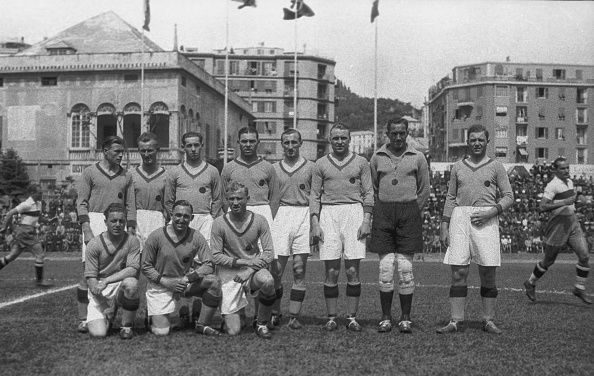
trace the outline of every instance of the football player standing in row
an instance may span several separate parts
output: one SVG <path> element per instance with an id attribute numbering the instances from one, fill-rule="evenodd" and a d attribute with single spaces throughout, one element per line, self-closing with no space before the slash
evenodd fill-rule
<path id="1" fill-rule="evenodd" d="M 209 326 L 212 318 L 221 301 L 221 292 L 219 279 L 214 275 L 214 266 L 212 262 L 212 256 L 207 242 L 199 232 L 189 227 L 193 217 L 193 209 L 189 201 L 182 200 L 175 202 L 172 208 L 171 223 L 149 235 L 142 254 L 142 271 L 149 281 L 149 285 L 146 292 L 146 299 L 151 331 L 157 335 L 168 335 L 171 326 L 169 315 L 178 310 L 179 301 L 180 297 L 191 297 L 198 296 L 202 297 L 202 309 L 195 325 L 196 332 L 205 335 L 220 335 L 218 331 Z M 200 267 L 191 271 L 190 269 L 195 259 L 200 261 Z"/>
<path id="2" fill-rule="evenodd" d="M 529 279 L 524 282 L 525 292 L 530 300 L 535 301 L 536 297 L 535 284 L 554 263 L 559 252 L 568 244 L 578 257 L 578 262 L 576 266 L 576 282 L 572 293 L 588 305 L 593 303 L 585 294 L 585 285 L 589 272 L 589 250 L 585 235 L 575 213 L 575 205 L 576 195 L 572 181 L 569 177 L 569 165 L 564 157 L 558 157 L 553 163 L 555 176 L 546 186 L 540 206 L 540 212 L 550 212 L 550 217 L 544 228 L 545 247 L 543 260 L 537 263 Z"/>
<path id="3" fill-rule="evenodd" d="M 271 319 L 272 306 L 276 299 L 274 278 L 268 269 L 273 259 L 273 245 L 268 223 L 262 215 L 246 210 L 249 199 L 249 191 L 243 184 L 233 181 L 226 185 L 226 196 L 229 212 L 214 220 L 211 241 L 213 260 L 217 267 L 217 272 L 222 284 L 222 292 L 221 313 L 224 318 L 224 324 L 226 332 L 231 335 L 237 335 L 242 329 L 242 311 L 248 304 L 246 292 L 257 298 L 260 304 L 255 323 L 256 334 L 261 338 L 268 339 L 272 336 L 267 325 Z M 260 251 L 259 242 L 262 247 Z"/>
<path id="4" fill-rule="evenodd" d="M 370 163 L 372 177 L 376 196 L 374 208 L 370 251 L 379 254 L 379 283 L 382 318 L 378 328 L 378 332 L 390 332 L 392 328 L 391 312 L 394 290 L 394 271 L 398 272 L 398 290 L 401 309 L 401 314 L 398 326 L 401 333 L 412 333 L 410 316 L 415 285 L 414 280 L 412 263 L 415 252 L 423 253 L 422 224 L 422 210 L 429 197 L 430 191 L 429 172 L 427 162 L 423 154 L 407 144 L 408 128 L 408 121 L 403 118 L 387 122 L 386 134 L 390 142 L 382 147 L 372 156 Z"/>
<path id="5" fill-rule="evenodd" d="M 103 159 L 96 163 L 84 169 L 78 187 L 77 209 L 79 220 L 82 226 L 82 231 L 84 239 L 82 247 L 82 259 L 84 268 L 86 246 L 90 240 L 99 234 L 107 230 L 105 223 L 104 212 L 111 203 L 120 203 L 125 206 L 127 218 L 127 229 L 130 234 L 135 235 L 136 221 L 136 212 L 134 186 L 131 175 L 121 165 L 124 152 L 124 140 L 117 136 L 109 136 L 102 142 Z M 88 293 L 86 278 L 83 277 L 79 284 L 77 292 L 79 324 L 78 331 L 83 333 L 87 332 L 86 322 L 87 318 Z"/>
<path id="6" fill-rule="evenodd" d="M 481 285 L 480 293 L 483 305 L 483 330 L 489 333 L 501 334 L 501 330 L 493 323 L 498 293 L 496 285 L 496 269 L 501 263 L 499 225 L 498 216 L 513 205 L 513 194 L 507 173 L 503 164 L 487 156 L 487 147 L 489 140 L 489 132 L 481 125 L 472 125 L 468 131 L 469 157 L 455 163 L 452 168 L 442 219 L 440 237 L 447 249 L 443 263 L 451 266 L 452 284 L 450 290 L 451 319 L 447 325 L 437 330 L 439 334 L 461 331 L 463 325 L 467 292 L 467 280 L 470 262 L 474 261 L 478 266 Z"/>
<path id="7" fill-rule="evenodd" d="M 316 161 L 312 174 L 312 182 L 310 200 L 310 209 L 312 232 L 312 240 L 320 244 L 320 259 L 324 261 L 325 271 L 324 294 L 328 316 L 328 320 L 324 327 L 329 331 L 337 330 L 337 305 L 339 293 L 338 282 L 341 266 L 341 260 L 343 257 L 347 280 L 346 290 L 348 317 L 347 330 L 362 331 L 361 326 L 356 320 L 361 292 L 361 284 L 359 276 L 360 260 L 365 258 L 365 239 L 370 233 L 370 219 L 373 206 L 373 189 L 369 164 L 366 159 L 349 151 L 350 131 L 341 124 L 335 124 L 330 131 L 330 140 L 332 152 Z"/>
<path id="8" fill-rule="evenodd" d="M 140 267 L 140 244 L 138 238 L 125 232 L 126 224 L 126 211 L 123 205 L 119 203 L 113 203 L 108 206 L 104 213 L 104 220 L 107 230 L 95 237 L 87 244 L 84 276 L 87 280 L 88 290 L 87 326 L 90 335 L 94 337 L 105 337 L 108 333 L 119 306 L 123 309 L 120 333 L 120 339 L 131 339 L 133 335 L 132 329 L 139 304 L 138 281 L 137 277 Z"/>
<path id="9" fill-rule="evenodd" d="M 281 279 L 290 256 L 293 255 L 293 284 L 291 288 L 289 306 L 289 319 L 288 326 L 292 329 L 299 329 L 303 326 L 298 319 L 306 292 L 305 277 L 307 261 L 310 253 L 310 230 L 309 197 L 311 189 L 311 180 L 314 163 L 300 156 L 300 148 L 302 144 L 301 134 L 296 129 L 287 129 L 281 136 L 281 145 L 283 149 L 283 159 L 274 164 L 280 187 L 280 205 L 271 228 L 274 245 L 275 260 L 278 271 L 275 275 L 277 298 L 273 307 L 272 321 L 275 325 L 280 319 L 280 312 L 282 284 Z"/>

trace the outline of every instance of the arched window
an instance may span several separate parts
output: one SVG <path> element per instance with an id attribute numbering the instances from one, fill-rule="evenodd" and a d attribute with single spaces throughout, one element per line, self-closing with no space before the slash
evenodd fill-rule
<path id="1" fill-rule="evenodd" d="M 186 109 L 184 105 L 180 105 L 179 116 L 179 120 L 178 118 L 179 124 L 180 134 L 182 135 L 188 132 L 187 121 L 187 116 Z"/>
<path id="2" fill-rule="evenodd" d="M 97 144 L 96 148 L 100 149 L 103 142 L 107 137 L 113 136 L 117 136 L 117 122 L 116 109 L 112 104 L 104 103 L 97 107 Z"/>
<path id="3" fill-rule="evenodd" d="M 192 109 L 189 109 L 188 112 L 188 127 L 190 131 L 197 131 L 195 124 L 194 115 L 194 113 Z"/>
<path id="4" fill-rule="evenodd" d="M 124 140 L 127 147 L 135 147 L 137 138 L 141 135 L 141 109 L 139 104 L 135 103 L 128 103 L 124 108 L 122 136 Z"/>
<path id="5" fill-rule="evenodd" d="M 160 146 L 168 149 L 169 145 L 169 116 L 170 116 L 168 108 L 166 104 L 162 102 L 155 102 L 150 106 L 149 110 L 150 116 L 149 121 L 150 131 L 156 134 Z"/>
<path id="6" fill-rule="evenodd" d="M 86 105 L 79 103 L 72 107 L 70 115 L 71 127 L 71 148 L 90 148 L 90 129 L 91 121 L 90 110 Z"/>

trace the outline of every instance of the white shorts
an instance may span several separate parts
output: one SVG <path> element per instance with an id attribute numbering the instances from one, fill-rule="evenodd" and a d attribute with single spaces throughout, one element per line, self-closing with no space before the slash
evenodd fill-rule
<path id="1" fill-rule="evenodd" d="M 194 217 L 189 226 L 191 228 L 199 232 L 206 240 L 210 247 L 210 241 L 212 225 L 214 220 L 211 214 L 194 214 L 193 213 Z"/>
<path id="2" fill-rule="evenodd" d="M 145 210 L 141 210 L 141 209 L 137 211 L 137 221 L 136 234 L 140 241 L 141 247 L 141 251 L 144 247 L 144 243 L 150 234 L 154 231 L 165 226 L 165 219 L 161 211 Z"/>
<path id="3" fill-rule="evenodd" d="M 222 289 L 221 314 L 223 315 L 235 313 L 248 305 L 247 297 L 249 293 L 249 287 L 251 280 L 251 278 L 243 283 L 238 283 L 232 280 L 242 269 L 234 268 L 228 268 L 221 266 L 217 266 L 217 276 L 221 279 Z"/>
<path id="4" fill-rule="evenodd" d="M 101 296 L 98 296 L 88 291 L 88 298 L 89 302 L 87 308 L 87 322 L 102 319 L 106 319 L 106 316 L 104 315 L 104 311 L 109 308 L 113 308 L 119 289 L 121 285 L 122 281 L 108 284 L 106 288 L 101 292 Z"/>
<path id="5" fill-rule="evenodd" d="M 179 309 L 179 303 L 180 301 L 179 294 L 174 294 L 174 292 L 165 288 L 166 287 L 149 282 L 145 295 L 146 299 L 148 314 L 149 316 L 162 315 L 166 315 L 175 312 Z"/>
<path id="6" fill-rule="evenodd" d="M 272 227 L 273 221 L 272 213 L 271 210 L 270 205 L 263 205 L 251 206 L 247 205 L 246 209 L 260 215 L 264 216 L 264 217 L 267 221 L 269 225 L 269 227 Z"/>
<path id="7" fill-rule="evenodd" d="M 280 206 L 276 216 L 271 227 L 271 231 L 274 247 L 274 254 L 275 260 L 279 256 L 289 256 L 292 254 L 310 254 L 310 222 L 309 207 L 297 206 Z"/>
<path id="8" fill-rule="evenodd" d="M 96 237 L 107 230 L 105 223 L 105 217 L 103 213 L 93 212 L 88 212 L 89 220 L 89 225 L 94 237 Z M 82 261 L 84 264 L 85 260 L 86 250 L 86 245 L 83 240 L 82 251 Z"/>
<path id="9" fill-rule="evenodd" d="M 491 218 L 483 226 L 479 227 L 472 225 L 470 219 L 471 214 L 478 212 L 489 210 L 491 207 L 476 207 L 464 206 L 454 208 L 450 221 L 449 229 L 450 243 L 445 255 L 443 263 L 451 265 L 469 265 L 471 261 L 483 266 L 500 266 L 501 262 L 500 249 L 499 222 L 497 216 Z"/>
<path id="10" fill-rule="evenodd" d="M 319 223 L 323 233 L 324 242 L 320 242 L 319 248 L 320 260 L 334 260 L 343 258 L 346 260 L 364 259 L 366 254 L 365 239 L 359 240 L 357 238 L 358 231 L 364 219 L 364 212 L 361 204 L 358 203 L 354 204 L 327 205 L 322 207 L 320 214 Z"/>

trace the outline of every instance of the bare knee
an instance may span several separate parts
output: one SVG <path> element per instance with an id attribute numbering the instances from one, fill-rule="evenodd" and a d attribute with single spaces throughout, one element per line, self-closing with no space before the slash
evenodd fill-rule
<path id="1" fill-rule="evenodd" d="M 347 281 L 355 283 L 355 282 L 359 282 L 359 269 L 357 265 L 351 265 L 345 268 L 345 273 L 347 277 Z"/>
<path id="2" fill-rule="evenodd" d="M 452 269 L 452 285 L 465 285 L 468 275 L 469 271 L 469 267 L 467 266 L 453 266 Z"/>
<path id="3" fill-rule="evenodd" d="M 295 258 L 293 265 L 293 277 L 295 282 L 302 281 L 305 279 L 305 264 L 303 260 Z"/>
<path id="4" fill-rule="evenodd" d="M 124 294 L 129 298 L 134 298 L 138 297 L 139 288 L 138 287 L 138 280 L 135 278 L 127 278 L 122 281 L 122 286 L 124 290 Z"/>

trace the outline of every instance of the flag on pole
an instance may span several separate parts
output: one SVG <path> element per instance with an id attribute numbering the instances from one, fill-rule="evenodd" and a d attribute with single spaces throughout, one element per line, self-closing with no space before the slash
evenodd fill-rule
<path id="1" fill-rule="evenodd" d="M 232 1 L 244 3 L 243 4 L 238 6 L 238 9 L 241 9 L 245 7 L 257 7 L 256 2 L 256 0 L 234 0 Z"/>
<path id="2" fill-rule="evenodd" d="M 379 16 L 379 11 L 378 7 L 379 5 L 379 0 L 374 0 L 373 3 L 371 11 L 371 23 L 373 23 L 375 19 L 375 18 Z"/>
<path id="3" fill-rule="evenodd" d="M 314 11 L 307 5 L 305 4 L 303 0 L 291 0 L 291 9 L 295 8 L 295 11 L 283 7 L 284 16 L 283 14 L 283 20 L 292 20 L 296 18 L 299 18 L 303 16 L 307 17 L 311 17 L 315 15 Z"/>
<path id="4" fill-rule="evenodd" d="M 150 23 L 150 5 L 149 0 L 144 0 L 143 3 L 144 16 L 144 20 L 143 29 L 149 31 L 150 31 L 149 25 Z"/>

